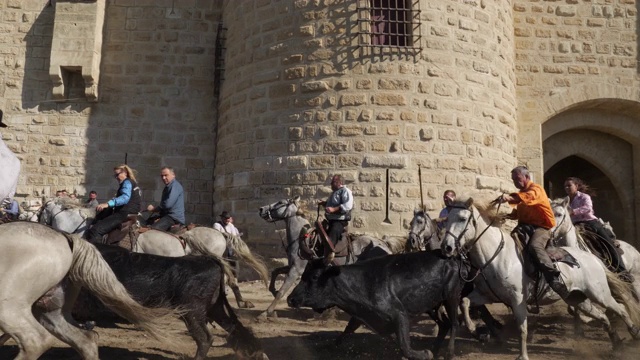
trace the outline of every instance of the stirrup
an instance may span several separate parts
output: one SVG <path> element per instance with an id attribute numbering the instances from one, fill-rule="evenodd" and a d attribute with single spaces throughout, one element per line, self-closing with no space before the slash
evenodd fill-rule
<path id="1" fill-rule="evenodd" d="M 324 264 L 327 266 L 331 265 L 335 257 L 335 253 L 334 252 L 330 252 L 323 260 Z"/>

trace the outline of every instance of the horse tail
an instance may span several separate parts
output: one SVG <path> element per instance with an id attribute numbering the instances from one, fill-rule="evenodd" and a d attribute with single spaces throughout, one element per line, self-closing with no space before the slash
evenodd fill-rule
<path id="1" fill-rule="evenodd" d="M 68 275 L 73 282 L 86 288 L 105 304 L 109 309 L 138 326 L 160 341 L 171 344 L 177 344 L 177 338 L 171 334 L 171 328 L 168 319 L 182 315 L 179 309 L 172 310 L 163 308 L 152 309 L 143 307 L 133 299 L 123 285 L 118 280 L 109 266 L 95 247 L 78 236 L 72 236 L 64 234 L 72 244 L 73 256 L 71 267 Z"/>
<path id="2" fill-rule="evenodd" d="M 236 278 L 231 267 L 228 262 L 218 255 L 212 252 L 208 247 L 204 245 L 202 241 L 197 241 L 195 236 L 194 236 L 189 232 L 187 232 L 180 237 L 192 248 L 192 252 L 200 254 L 213 257 L 219 263 L 224 273 L 228 279 Z"/>
<path id="3" fill-rule="evenodd" d="M 250 250 L 246 243 L 242 240 L 240 236 L 230 234 L 222 233 L 226 240 L 228 245 L 239 257 L 239 258 L 245 262 L 258 273 L 263 282 L 267 285 L 269 281 L 269 272 L 267 267 L 264 261 L 258 255 L 254 255 Z"/>
<path id="4" fill-rule="evenodd" d="M 620 279 L 617 274 L 614 273 L 605 268 L 605 272 L 607 277 L 607 281 L 613 296 L 624 305 L 633 323 L 640 326 L 640 303 L 635 297 L 631 284 Z"/>
<path id="5" fill-rule="evenodd" d="M 397 254 L 405 252 L 408 239 L 408 237 L 392 236 L 388 236 L 386 235 L 381 239 L 383 243 L 385 243 L 390 250 L 392 254 Z"/>

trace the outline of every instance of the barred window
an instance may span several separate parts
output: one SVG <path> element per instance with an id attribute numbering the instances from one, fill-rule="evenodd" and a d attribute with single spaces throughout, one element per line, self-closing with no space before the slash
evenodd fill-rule
<path id="1" fill-rule="evenodd" d="M 359 0 L 358 5 L 358 16 L 359 46 L 386 47 L 417 48 L 419 44 L 418 40 L 420 36 L 420 28 L 419 15 L 420 13 L 418 0 Z"/>

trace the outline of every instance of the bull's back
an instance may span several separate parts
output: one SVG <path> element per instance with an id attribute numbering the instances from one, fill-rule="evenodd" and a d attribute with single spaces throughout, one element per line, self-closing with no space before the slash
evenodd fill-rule
<path id="1" fill-rule="evenodd" d="M 146 254 L 131 253 L 123 249 L 116 249 L 100 247 L 101 253 L 118 278 L 137 300 L 149 307 L 168 302 L 173 305 L 179 305 L 189 301 L 194 296 L 201 298 L 211 297 L 218 288 L 222 278 L 221 268 L 215 259 L 205 256 L 166 257 Z"/>

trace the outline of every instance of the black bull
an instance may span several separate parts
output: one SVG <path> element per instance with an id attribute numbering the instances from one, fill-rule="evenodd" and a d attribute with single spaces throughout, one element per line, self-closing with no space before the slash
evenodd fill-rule
<path id="1" fill-rule="evenodd" d="M 415 351 L 410 347 L 409 326 L 409 317 L 425 313 L 429 313 L 440 325 L 433 351 L 436 355 L 449 329 L 452 329 L 445 358 L 451 359 L 454 354 L 454 344 L 457 328 L 457 321 L 439 320 L 433 315 L 440 305 L 445 306 L 449 319 L 456 319 L 457 310 L 465 284 L 461 277 L 468 277 L 467 269 L 454 259 L 446 259 L 428 251 L 408 254 L 391 255 L 360 262 L 352 265 L 327 267 L 320 261 L 310 262 L 304 272 L 301 281 L 288 297 L 288 305 L 294 307 L 309 307 L 320 312 L 335 306 L 357 319 L 348 325 L 344 334 L 355 331 L 362 323 L 383 336 L 395 334 L 405 357 L 412 359 L 431 359 L 434 355 L 428 351 Z"/>
<path id="2" fill-rule="evenodd" d="M 132 253 L 122 248 L 107 245 L 95 244 L 103 257 L 112 269 L 118 279 L 138 302 L 147 307 L 169 306 L 178 308 L 184 311 L 182 318 L 197 345 L 196 359 L 205 359 L 213 339 L 211 334 L 207 328 L 207 324 L 214 321 L 229 333 L 228 342 L 235 351 L 239 358 L 248 359 L 269 359 L 264 355 L 261 345 L 250 330 L 244 327 L 233 311 L 226 298 L 224 290 L 224 276 L 221 264 L 214 257 L 203 256 L 166 257 L 146 254 Z M 83 291 L 74 309 L 74 315 L 89 318 L 108 310 L 93 296 Z"/>

